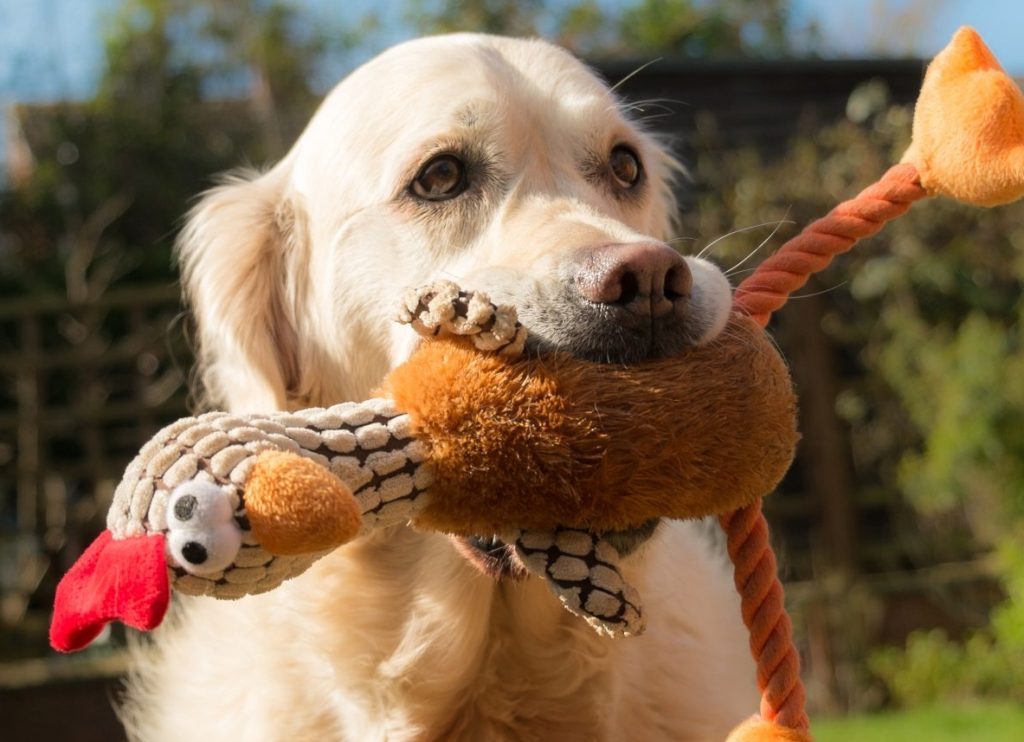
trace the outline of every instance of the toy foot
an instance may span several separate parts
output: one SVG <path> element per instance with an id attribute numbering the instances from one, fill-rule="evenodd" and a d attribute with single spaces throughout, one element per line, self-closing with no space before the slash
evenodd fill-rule
<path id="1" fill-rule="evenodd" d="M 762 719 L 757 716 L 744 722 L 729 735 L 726 742 L 812 742 L 812 738 L 807 730 L 790 729 Z"/>
<path id="2" fill-rule="evenodd" d="M 172 561 L 190 574 L 202 576 L 222 571 L 233 563 L 241 547 L 242 541 L 241 529 L 234 518 L 230 495 L 221 487 L 211 482 L 202 480 L 189 480 L 178 486 L 172 493 L 168 501 L 167 524 L 167 550 Z"/>
<path id="3" fill-rule="evenodd" d="M 583 530 L 560 528 L 554 532 L 536 531 L 522 531 L 514 541 L 517 554 L 528 571 L 547 580 L 549 585 L 569 611 L 582 617 L 598 631 L 611 636 L 630 636 L 642 633 L 644 626 L 639 597 L 635 589 L 626 582 L 619 569 L 620 553 L 609 541 Z"/>
<path id="4" fill-rule="evenodd" d="M 323 466 L 295 453 L 279 451 L 264 451 L 258 455 L 247 483 L 245 493 L 246 512 L 253 534 L 266 551 L 278 555 L 308 554 L 333 549 L 349 541 L 359 532 L 362 520 L 358 505 L 349 488 Z"/>
<path id="5" fill-rule="evenodd" d="M 528 332 L 518 321 L 515 308 L 507 305 L 494 305 L 485 293 L 464 291 L 452 282 L 443 280 L 404 292 L 397 317 L 399 322 L 411 325 L 421 336 L 430 337 L 445 334 L 469 337 L 479 350 L 515 357 L 521 355 Z"/>
<path id="6" fill-rule="evenodd" d="M 1024 196 L 1024 96 L 1017 84 L 1002 68 L 974 29 L 960 28 L 949 44 L 929 65 L 915 110 L 912 144 L 902 159 L 918 168 L 923 186 L 931 193 L 943 194 L 974 205 L 991 206 L 1009 202 Z"/>

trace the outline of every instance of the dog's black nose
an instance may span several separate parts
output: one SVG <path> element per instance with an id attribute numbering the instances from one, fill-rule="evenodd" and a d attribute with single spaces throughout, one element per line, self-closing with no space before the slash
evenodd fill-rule
<path id="1" fill-rule="evenodd" d="M 683 258 L 666 244 L 658 242 L 636 242 L 605 245 L 587 250 L 578 261 L 575 279 L 576 288 L 584 299 L 594 303 L 620 306 L 635 315 L 662 317 L 685 304 L 692 286 L 692 275 Z"/>

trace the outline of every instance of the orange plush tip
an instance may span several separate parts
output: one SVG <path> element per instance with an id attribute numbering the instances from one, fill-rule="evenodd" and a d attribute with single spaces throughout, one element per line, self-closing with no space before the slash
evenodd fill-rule
<path id="1" fill-rule="evenodd" d="M 901 161 L 914 165 L 919 172 L 922 184 L 929 193 L 945 195 L 973 205 L 992 206 L 1009 202 L 1024 196 L 1024 98 L 1019 87 L 1007 74 L 975 30 L 965 27 L 957 31 L 950 43 L 929 65 L 915 111 L 912 143 Z"/>
<path id="2" fill-rule="evenodd" d="M 333 549 L 347 542 L 358 533 L 362 520 L 358 505 L 347 486 L 324 467 L 308 459 L 291 452 L 268 450 L 259 454 L 249 476 L 246 488 L 246 510 L 253 534 L 262 546 L 272 554 L 283 555 L 309 554 Z"/>
<path id="3" fill-rule="evenodd" d="M 739 726 L 730 735 L 725 742 L 812 742 L 812 738 L 807 730 L 784 727 L 773 722 L 766 721 L 759 717 L 753 717 Z"/>

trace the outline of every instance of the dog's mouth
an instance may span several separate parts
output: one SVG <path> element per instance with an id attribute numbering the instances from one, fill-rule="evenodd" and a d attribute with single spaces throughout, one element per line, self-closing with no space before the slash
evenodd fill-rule
<path id="1" fill-rule="evenodd" d="M 479 536 L 458 536 L 452 535 L 451 539 L 457 551 L 475 568 L 482 574 L 496 581 L 507 580 L 520 581 L 530 574 L 516 553 L 515 547 L 507 543 L 495 535 L 485 537 Z"/>
<path id="2" fill-rule="evenodd" d="M 607 332 L 600 334 L 596 332 L 583 335 L 576 341 L 547 342 L 543 337 L 531 336 L 527 343 L 527 349 L 539 355 L 547 352 L 558 351 L 566 352 L 578 359 L 600 363 L 623 365 L 630 365 L 644 361 L 670 357 L 678 354 L 693 343 L 682 337 L 668 334 L 643 336 L 638 333 L 628 334 L 614 327 Z M 603 335 L 612 341 L 603 339 Z"/>
<path id="3" fill-rule="evenodd" d="M 527 339 L 527 349 L 537 354 L 557 351 L 567 353 L 579 359 L 596 362 L 629 365 L 677 355 L 700 340 L 700 333 L 693 323 L 675 315 L 664 317 L 637 317 L 618 308 L 574 302 L 556 312 L 526 305 L 520 311 L 522 321 L 531 329 Z"/>

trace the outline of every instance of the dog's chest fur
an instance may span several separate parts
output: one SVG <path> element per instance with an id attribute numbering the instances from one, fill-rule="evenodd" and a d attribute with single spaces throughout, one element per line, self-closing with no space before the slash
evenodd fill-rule
<path id="1" fill-rule="evenodd" d="M 380 742 L 432 742 L 436 740 L 701 740 L 721 738 L 756 706 L 757 691 L 734 590 L 694 525 L 680 523 L 661 530 L 626 575 L 648 599 L 649 625 L 645 636 L 621 640 L 601 639 L 583 620 L 566 612 L 540 581 L 497 584 L 477 573 L 443 535 L 418 533 L 405 527 L 351 544 L 319 561 L 309 572 L 266 595 L 234 601 L 195 599 L 162 627 L 156 643 L 136 659 L 129 695 L 121 711 L 131 739 L 159 742 L 187 739 L 243 739 L 249 742 L 296 740 Z"/>
<path id="2" fill-rule="evenodd" d="M 611 655 L 614 646 L 560 606 L 543 583 L 533 580 L 497 583 L 477 573 L 443 539 L 402 529 L 387 539 L 355 546 L 343 559 L 325 563 L 320 571 L 314 613 L 333 612 L 335 620 L 318 622 L 325 646 L 324 654 L 341 686 L 338 712 L 348 739 L 372 739 L 384 729 L 388 740 L 479 739 L 601 739 L 612 700 Z M 329 581 L 336 579 L 354 599 L 338 601 Z"/>

